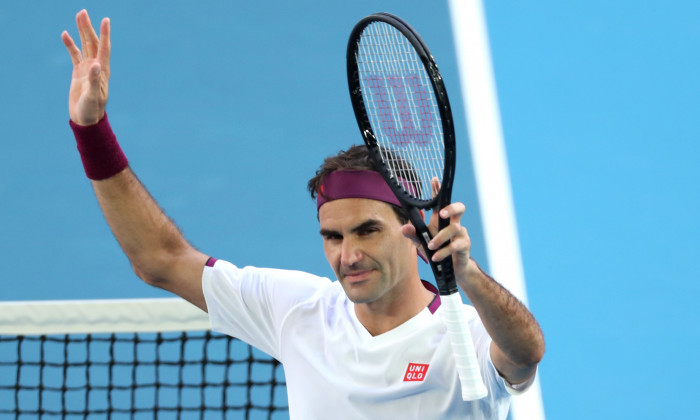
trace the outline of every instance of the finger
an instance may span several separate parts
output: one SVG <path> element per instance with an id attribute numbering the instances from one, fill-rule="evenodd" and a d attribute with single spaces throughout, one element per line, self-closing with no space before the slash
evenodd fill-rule
<path id="1" fill-rule="evenodd" d="M 468 259 L 470 250 L 470 242 L 468 239 L 465 241 L 453 241 L 448 245 L 436 251 L 431 258 L 433 262 L 438 262 L 448 257 L 453 256 L 453 263 L 456 257 L 464 260 Z"/>
<path id="2" fill-rule="evenodd" d="M 95 31 L 87 12 L 84 13 L 86 24 L 86 30 L 85 28 L 87 38 L 89 42 L 90 56 L 92 58 L 96 58 L 99 44 L 99 39 Z"/>
<path id="3" fill-rule="evenodd" d="M 431 185 L 432 195 L 433 199 L 438 193 L 440 189 L 441 185 L 439 180 L 437 177 L 433 177 L 431 180 Z"/>
<path id="4" fill-rule="evenodd" d="M 86 47 L 88 42 L 89 42 L 86 36 L 84 27 L 85 25 L 84 16 L 87 12 L 84 10 L 82 10 L 76 14 L 76 23 L 78 30 L 79 36 L 81 43 L 81 49 L 83 52 L 84 58 L 89 58 Z"/>
<path id="5" fill-rule="evenodd" d="M 428 227 L 431 237 L 436 235 L 438 233 L 439 229 L 439 217 L 437 209 L 434 209 L 431 213 L 428 225 Z"/>
<path id="6" fill-rule="evenodd" d="M 461 203 L 452 203 L 439 211 L 435 211 L 434 214 L 437 214 L 440 219 L 449 219 L 448 223 L 443 228 L 438 230 L 434 235 L 433 241 L 436 243 L 431 249 L 438 249 L 451 240 L 452 236 L 454 236 L 458 230 L 462 228 L 461 222 L 461 218 L 465 210 L 465 206 Z M 439 226 L 440 222 L 436 220 L 435 225 Z"/>
<path id="7" fill-rule="evenodd" d="M 434 199 L 437 196 L 439 192 L 441 187 L 441 183 L 437 177 L 433 177 L 430 182 L 431 186 L 431 191 L 432 195 L 430 196 Z M 436 210 L 438 210 L 437 205 L 438 207 L 438 203 L 436 202 L 433 210 L 434 214 Z"/>
<path id="8" fill-rule="evenodd" d="M 76 19 L 80 36 L 83 55 L 86 59 L 94 58 L 96 55 L 99 41 L 92 25 L 87 11 L 83 9 L 77 14 Z"/>
<path id="9" fill-rule="evenodd" d="M 440 211 L 440 217 L 444 219 L 449 219 L 449 223 L 445 227 L 435 234 L 429 245 L 429 249 L 438 249 L 456 237 L 462 235 L 468 237 L 467 229 L 461 225 L 461 219 L 465 211 L 465 204 L 459 203 L 453 203 L 447 206 Z"/>
<path id="10" fill-rule="evenodd" d="M 403 236 L 411 240 L 414 244 L 415 245 L 420 247 L 421 245 L 419 240 L 417 236 L 417 233 L 415 227 L 411 224 L 410 223 L 401 226 L 401 232 Z"/>
<path id="11" fill-rule="evenodd" d="M 101 23 L 100 28 L 100 35 L 98 48 L 97 53 L 97 59 L 105 70 L 109 67 L 111 50 L 110 34 L 111 32 L 111 23 L 109 18 L 104 18 Z"/>
<path id="12" fill-rule="evenodd" d="M 401 226 L 401 232 L 403 236 L 411 240 L 417 247 L 423 247 L 420 240 L 416 229 L 414 225 L 410 223 Z"/>
<path id="13" fill-rule="evenodd" d="M 434 238 L 439 248 L 433 255 L 433 261 L 439 261 L 451 255 L 456 255 L 469 256 L 471 244 L 471 240 L 465 227 L 460 226 L 455 232 L 449 235 L 449 242 L 444 246 L 441 245 L 447 241 L 443 241 L 444 237 L 438 237 Z M 446 230 L 442 230 L 439 235 L 448 236 Z"/>
<path id="14" fill-rule="evenodd" d="M 427 255 L 417 235 L 415 227 L 411 223 L 401 226 L 401 232 L 406 238 L 410 239 L 417 248 L 417 252 L 419 256 L 423 261 L 428 262 Z"/>
<path id="15" fill-rule="evenodd" d="M 68 51 L 68 52 L 71 57 L 73 65 L 76 66 L 82 61 L 82 55 L 80 49 L 76 45 L 72 38 L 70 36 L 67 31 L 62 31 L 61 38 Z"/>
<path id="16" fill-rule="evenodd" d="M 432 238 L 428 243 L 428 248 L 431 250 L 437 250 L 445 246 L 458 235 L 458 231 L 461 227 L 460 225 L 456 225 L 450 224 L 435 234 Z"/>
<path id="17" fill-rule="evenodd" d="M 460 202 L 454 202 L 440 210 L 439 214 L 441 218 L 446 219 L 450 218 L 450 223 L 461 223 L 461 219 L 466 210 L 466 206 Z"/>
<path id="18" fill-rule="evenodd" d="M 441 261 L 446 258 L 452 254 L 451 249 L 452 248 L 448 245 L 434 252 L 431 258 L 432 261 L 437 262 Z"/>
<path id="19" fill-rule="evenodd" d="M 417 242 L 416 230 L 415 228 L 412 224 L 408 223 L 409 224 L 402 225 L 401 228 L 401 233 L 406 237 L 412 240 Z"/>
<path id="20" fill-rule="evenodd" d="M 437 203 L 435 203 L 435 207 L 432 208 L 431 216 L 430 217 L 428 226 L 432 236 L 437 232 L 437 224 L 439 221 L 437 218 Z M 431 191 L 431 199 L 435 198 L 439 192 L 440 187 L 440 183 L 437 177 L 433 177 L 430 181 Z"/>

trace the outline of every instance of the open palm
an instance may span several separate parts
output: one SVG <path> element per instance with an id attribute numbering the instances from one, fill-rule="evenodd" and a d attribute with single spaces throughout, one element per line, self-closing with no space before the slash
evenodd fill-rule
<path id="1" fill-rule="evenodd" d="M 71 120 L 76 124 L 85 125 L 93 125 L 103 118 L 108 97 L 110 48 L 110 22 L 108 18 L 103 19 L 100 26 L 100 35 L 99 39 L 93 28 L 87 11 L 82 10 L 75 16 L 81 42 L 82 52 L 73 40 L 66 30 L 61 37 L 71 57 L 73 64 L 72 78 L 69 95 L 69 112 Z"/>

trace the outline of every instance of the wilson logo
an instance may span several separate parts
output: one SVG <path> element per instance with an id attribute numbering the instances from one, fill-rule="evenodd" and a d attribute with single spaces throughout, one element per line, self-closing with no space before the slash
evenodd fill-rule
<path id="1" fill-rule="evenodd" d="M 431 143 L 431 139 L 434 135 L 434 129 L 437 125 L 435 114 L 437 110 L 433 110 L 432 96 L 429 89 L 422 84 L 418 74 L 412 74 L 401 76 L 389 76 L 370 74 L 365 77 L 365 86 L 369 88 L 373 99 L 372 103 L 376 109 L 370 110 L 370 118 L 374 118 L 381 128 L 382 134 L 390 139 L 394 146 L 403 147 L 414 145 L 423 147 Z"/>
<path id="2" fill-rule="evenodd" d="M 409 364 L 404 377 L 404 382 L 409 381 L 424 381 L 429 365 L 427 364 L 423 364 L 409 363 Z"/>

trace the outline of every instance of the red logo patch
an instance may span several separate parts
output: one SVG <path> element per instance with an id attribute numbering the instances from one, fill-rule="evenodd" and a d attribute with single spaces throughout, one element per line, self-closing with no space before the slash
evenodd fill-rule
<path id="1" fill-rule="evenodd" d="M 423 364 L 409 363 L 409 364 L 404 377 L 404 381 L 424 381 L 429 365 L 427 364 Z"/>

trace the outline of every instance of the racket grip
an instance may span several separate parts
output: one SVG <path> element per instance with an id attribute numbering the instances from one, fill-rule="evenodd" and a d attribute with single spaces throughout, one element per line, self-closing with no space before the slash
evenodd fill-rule
<path id="1" fill-rule="evenodd" d="M 462 396 L 464 401 L 470 401 L 480 399 L 488 395 L 488 392 L 483 382 L 480 371 L 469 327 L 464 315 L 463 303 L 459 292 L 453 294 L 440 296 L 445 314 L 445 320 L 447 325 L 448 333 L 452 346 L 459 378 L 461 384 Z"/>

